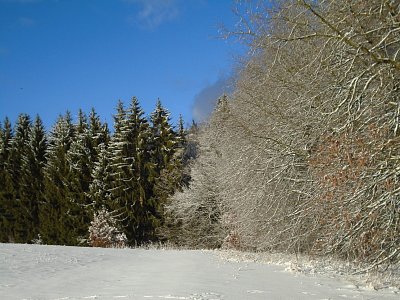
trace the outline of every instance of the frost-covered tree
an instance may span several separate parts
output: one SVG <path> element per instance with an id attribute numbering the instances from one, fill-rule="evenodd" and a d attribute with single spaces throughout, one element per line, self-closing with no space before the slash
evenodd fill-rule
<path id="1" fill-rule="evenodd" d="M 43 170 L 46 163 L 47 139 L 45 130 L 42 121 L 39 116 L 36 116 L 35 120 L 30 132 L 28 143 L 28 149 L 24 154 L 22 160 L 21 189 L 21 204 L 19 222 L 24 230 L 21 239 L 24 242 L 30 242 L 39 235 L 39 207 L 43 201 L 44 187 L 44 174 Z"/>
<path id="2" fill-rule="evenodd" d="M 10 142 L 10 150 L 8 162 L 8 168 L 13 181 L 14 188 L 17 192 L 17 198 L 19 198 L 20 181 L 22 170 L 22 158 L 26 153 L 28 149 L 27 145 L 28 145 L 29 138 L 31 127 L 31 122 L 30 117 L 26 114 L 20 114 L 14 129 L 14 135 Z"/>
<path id="3" fill-rule="evenodd" d="M 92 141 L 91 137 L 89 135 L 89 126 L 87 116 L 80 109 L 78 116 L 78 121 L 75 127 L 76 134 L 66 155 L 66 158 L 69 169 L 69 180 L 66 184 L 67 192 L 67 197 L 66 201 L 70 204 L 69 216 L 76 235 L 77 235 L 80 240 L 85 240 L 87 233 L 87 225 L 90 221 L 90 215 L 88 210 L 89 200 L 87 193 L 89 190 L 89 186 L 92 180 L 91 175 L 94 163 L 91 154 L 93 152 Z"/>
<path id="4" fill-rule="evenodd" d="M 226 240 L 235 241 L 236 246 L 247 249 L 331 254 L 362 263 L 369 262 L 372 268 L 384 263 L 400 262 L 398 201 L 399 195 L 398 164 L 399 108 L 398 104 L 400 71 L 399 56 L 400 51 L 398 23 L 400 4 L 396 1 L 321 1 L 293 0 L 268 2 L 258 1 L 237 1 L 236 12 L 239 17 L 238 27 L 227 33 L 237 37 L 249 47 L 249 54 L 238 75 L 233 94 L 226 100 L 220 101 L 206 131 L 210 140 L 216 141 L 213 146 L 219 159 L 215 160 L 218 191 L 216 198 L 220 204 L 221 218 L 229 233 Z M 179 193 L 174 196 L 176 210 L 182 212 L 178 203 L 186 203 L 188 207 L 194 207 L 203 197 L 196 195 L 197 181 L 204 181 L 194 166 L 189 191 L 193 197 L 185 197 Z M 199 159 L 205 154 L 200 151 Z"/>
<path id="5" fill-rule="evenodd" d="M 155 110 L 151 113 L 150 117 L 151 123 L 151 148 L 152 162 L 154 163 L 157 174 L 159 174 L 168 164 L 174 155 L 175 150 L 176 146 L 178 140 L 176 135 L 170 122 L 170 114 L 167 109 L 163 107 L 159 98 L 157 101 Z"/>
<path id="6" fill-rule="evenodd" d="M 13 234 L 12 234 L 14 242 L 25 242 L 24 237 L 26 229 L 23 221 L 25 208 L 22 201 L 21 188 L 21 179 L 23 172 L 23 157 L 28 153 L 29 138 L 31 127 L 31 122 L 30 117 L 26 114 L 20 114 L 14 129 L 14 135 L 10 141 L 10 150 L 6 170 L 6 176 L 9 176 L 12 184 L 12 193 L 9 194 L 10 198 L 8 199 L 10 205 L 9 208 L 13 218 L 9 221 L 12 228 Z"/>
<path id="7" fill-rule="evenodd" d="M 49 141 L 48 150 L 46 155 L 47 163 L 44 170 L 45 174 L 45 192 L 44 201 L 39 210 L 40 226 L 40 232 L 43 242 L 47 244 L 76 245 L 77 243 L 78 234 L 75 232 L 74 223 L 71 217 L 71 213 L 74 209 L 75 203 L 71 202 L 68 193 L 68 186 L 71 180 L 71 173 L 70 166 L 67 159 L 67 155 L 76 134 L 71 115 L 68 111 L 65 116 L 60 116 L 53 128 L 49 136 Z"/>
<path id="8" fill-rule="evenodd" d="M 170 113 L 162 105 L 160 100 L 158 99 L 155 109 L 150 115 L 151 125 L 151 141 L 150 145 L 151 153 L 151 161 L 154 166 L 154 177 L 150 179 L 154 181 L 154 193 L 153 200 L 158 212 L 162 215 L 162 209 L 166 198 L 170 195 L 171 189 L 164 190 L 161 186 L 166 185 L 176 186 L 176 182 L 180 180 L 173 175 L 177 169 L 180 169 L 180 163 L 181 157 L 180 153 L 177 153 L 178 148 L 182 149 L 184 141 L 179 138 L 181 138 L 174 130 L 171 124 Z"/>
<path id="9" fill-rule="evenodd" d="M 110 210 L 116 209 L 118 207 L 112 201 L 111 192 L 110 190 L 113 184 L 112 169 L 110 163 L 109 153 L 108 150 L 104 144 L 99 144 L 96 151 L 99 153 L 98 157 L 98 161 L 94 162 L 94 167 L 92 173 L 92 181 L 89 187 L 88 197 L 90 198 L 91 204 L 91 210 L 95 211 L 95 212 L 103 208 Z"/>
<path id="10" fill-rule="evenodd" d="M 149 175 L 151 171 L 151 165 L 148 157 L 148 138 L 149 134 L 147 121 L 137 99 L 133 96 L 129 109 L 125 110 L 121 102 L 118 104 L 117 111 L 115 118 L 115 131 L 110 143 L 109 148 L 113 182 L 110 191 L 113 203 L 116 203 L 124 217 L 123 224 L 129 243 L 140 243 L 148 239 L 152 234 L 153 229 L 152 220 L 153 213 L 148 203 L 152 189 L 148 181 Z"/>
<path id="11" fill-rule="evenodd" d="M 12 234 L 12 212 L 11 207 L 14 191 L 14 190 L 10 174 L 8 171 L 8 164 L 10 152 L 10 148 L 11 142 L 13 135 L 12 126 L 7 116 L 4 121 L 4 124 L 0 132 L 0 224 L 2 229 L 4 229 L 0 231 L 0 242 L 8 242 L 13 239 Z"/>
<path id="12" fill-rule="evenodd" d="M 190 175 L 192 179 L 189 186 L 185 186 L 181 189 L 176 189 L 176 193 L 172 196 L 166 204 L 164 217 L 165 219 L 164 225 L 161 229 L 162 235 L 166 236 L 170 241 L 179 245 L 194 248 L 216 248 L 221 246 L 227 233 L 222 221 L 222 212 L 219 192 L 218 162 L 218 154 L 213 146 L 212 138 L 207 131 L 202 131 L 199 137 L 201 144 L 199 151 L 200 153 L 199 157 L 192 163 Z"/>
<path id="13" fill-rule="evenodd" d="M 90 149 L 91 161 L 94 162 L 98 160 L 99 152 L 101 150 L 97 147 L 101 144 L 108 146 L 110 139 L 110 134 L 107 123 L 102 123 L 94 108 L 92 108 L 89 115 L 89 133 L 88 133 L 90 140 Z"/>
<path id="14" fill-rule="evenodd" d="M 127 244 L 127 239 L 125 235 L 120 228 L 119 223 L 112 213 L 103 208 L 94 213 L 93 222 L 92 220 L 89 229 L 89 244 L 93 247 L 125 247 Z"/>

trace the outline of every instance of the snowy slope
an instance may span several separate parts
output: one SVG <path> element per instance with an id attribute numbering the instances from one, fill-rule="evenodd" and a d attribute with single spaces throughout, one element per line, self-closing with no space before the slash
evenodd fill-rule
<path id="1" fill-rule="evenodd" d="M 144 299 L 400 299 L 400 295 L 394 290 L 361 290 L 348 283 L 323 277 L 315 277 L 285 272 L 284 266 L 267 265 L 223 260 L 211 251 L 146 250 L 130 249 L 110 249 L 28 245 L 0 244 L 0 299 Z"/>

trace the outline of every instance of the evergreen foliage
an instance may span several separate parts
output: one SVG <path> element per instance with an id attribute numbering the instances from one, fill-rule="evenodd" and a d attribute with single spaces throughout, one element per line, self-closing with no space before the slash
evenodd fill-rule
<path id="1" fill-rule="evenodd" d="M 10 191 L 10 196 L 6 201 L 8 202 L 7 209 L 12 217 L 8 220 L 11 231 L 11 239 L 16 242 L 23 242 L 26 230 L 24 226 L 24 221 L 20 222 L 22 220 L 26 220 L 27 216 L 27 207 L 24 206 L 24 199 L 21 198 L 22 184 L 21 178 L 23 173 L 23 158 L 27 155 L 31 128 L 31 121 L 29 116 L 25 114 L 20 114 L 14 129 L 14 134 L 9 143 L 10 149 L 9 156 L 6 165 L 6 178 L 5 182 L 9 184 L 6 190 Z"/>
<path id="2" fill-rule="evenodd" d="M 31 241 L 39 235 L 39 207 L 41 202 L 43 202 L 44 184 L 44 172 L 43 170 L 46 164 L 47 139 L 42 121 L 39 116 L 37 116 L 31 129 L 28 142 L 28 150 L 23 154 L 22 163 L 21 189 L 20 193 L 21 197 L 21 215 L 18 221 L 24 230 L 24 234 L 21 238 L 21 241 Z"/>
<path id="3" fill-rule="evenodd" d="M 11 178 L 9 172 L 8 165 L 10 154 L 10 147 L 13 134 L 12 126 L 8 118 L 5 118 L 3 127 L 0 130 L 0 223 L 2 230 L 0 230 L 0 242 L 8 242 L 13 241 L 12 232 L 12 218 L 13 220 L 12 199 L 15 198 L 13 194 L 14 191 Z"/>
<path id="4" fill-rule="evenodd" d="M 67 154 L 76 135 L 76 132 L 72 122 L 71 114 L 68 111 L 65 116 L 60 116 L 50 134 L 47 155 L 47 163 L 45 167 L 45 183 L 44 202 L 39 211 L 40 225 L 40 233 L 44 244 L 54 244 L 75 245 L 77 237 L 73 226 L 75 222 L 73 213 L 76 212 L 76 205 L 70 201 L 70 196 L 68 193 L 68 187 L 71 180 L 71 170 L 67 158 Z"/>
<path id="5" fill-rule="evenodd" d="M 125 247 L 126 245 L 127 239 L 124 233 L 122 233 L 118 227 L 118 222 L 113 216 L 110 212 L 103 208 L 94 214 L 94 218 L 89 227 L 89 244 L 94 247 Z"/>
<path id="6" fill-rule="evenodd" d="M 180 179 L 181 155 L 175 155 L 185 143 L 183 121 L 181 117 L 179 135 L 174 132 L 170 123 L 169 114 L 158 101 L 155 111 L 151 116 L 151 125 L 146 118 L 137 98 L 133 97 L 127 110 L 119 100 L 114 118 L 114 131 L 111 135 L 107 123 L 102 123 L 94 108 L 90 112 L 88 116 L 80 110 L 75 124 L 70 112 L 60 116 L 48 135 L 38 115 L 32 124 L 29 116 L 25 114 L 20 115 L 14 129 L 7 118 L 0 126 L 0 242 L 9 242 L 32 243 L 39 239 L 46 244 L 108 246 L 136 245 L 158 240 L 157 229 L 163 222 L 163 202 L 179 185 L 175 177 Z M 159 189 L 161 181 L 169 188 Z"/>

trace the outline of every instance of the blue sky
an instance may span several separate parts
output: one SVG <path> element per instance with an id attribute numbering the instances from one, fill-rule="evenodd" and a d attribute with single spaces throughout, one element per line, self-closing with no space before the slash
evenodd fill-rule
<path id="1" fill-rule="evenodd" d="M 188 123 L 193 118 L 201 119 L 207 111 L 211 97 L 225 89 L 226 77 L 230 76 L 235 65 L 235 57 L 241 50 L 239 45 L 219 39 L 218 26 L 222 23 L 231 28 L 236 20 L 231 10 L 233 3 L 229 0 L 0 0 L 0 121 L 7 115 L 14 124 L 19 113 L 28 113 L 33 118 L 36 114 L 40 115 L 49 130 L 59 115 L 69 109 L 76 117 L 79 107 L 88 112 L 93 106 L 103 120 L 112 125 L 112 116 L 119 98 L 128 104 L 132 96 L 137 96 L 147 115 L 153 110 L 156 100 L 160 98 L 164 106 L 169 109 L 175 122 L 180 112 Z"/>

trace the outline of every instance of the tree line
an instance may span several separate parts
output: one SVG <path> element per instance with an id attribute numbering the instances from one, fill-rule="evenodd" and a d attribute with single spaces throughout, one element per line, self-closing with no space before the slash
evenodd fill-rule
<path id="1" fill-rule="evenodd" d="M 183 172 L 186 142 L 186 135 L 182 117 L 176 129 L 172 126 L 168 112 L 158 100 L 155 110 L 146 118 L 137 98 L 133 97 L 129 107 L 125 108 L 123 103 L 119 100 L 114 117 L 114 129 L 111 134 L 107 124 L 102 122 L 93 108 L 88 116 L 80 109 L 76 123 L 69 112 L 59 117 L 51 131 L 47 133 L 39 116 L 32 120 L 28 114 L 20 114 L 14 128 L 6 117 L 0 129 L 0 241 L 23 243 L 41 242 L 46 244 L 111 246 L 114 244 L 135 245 L 157 240 L 159 236 L 157 230 L 163 223 L 163 206 L 165 199 L 175 191 L 185 180 Z"/>
<path id="2" fill-rule="evenodd" d="M 235 12 L 239 18 L 238 27 L 222 32 L 227 37 L 238 39 L 248 47 L 248 55 L 239 67 L 234 93 L 221 97 L 208 124 L 202 127 L 199 137 L 199 155 L 191 169 L 192 183 L 172 196 L 166 210 L 167 217 L 176 225 L 169 235 L 176 243 L 193 247 L 226 247 L 254 251 L 277 251 L 336 256 L 371 267 L 400 262 L 400 135 L 400 29 L 400 5 L 398 1 L 382 0 L 335 0 L 313 1 L 304 0 L 264 1 L 236 1 Z"/>

